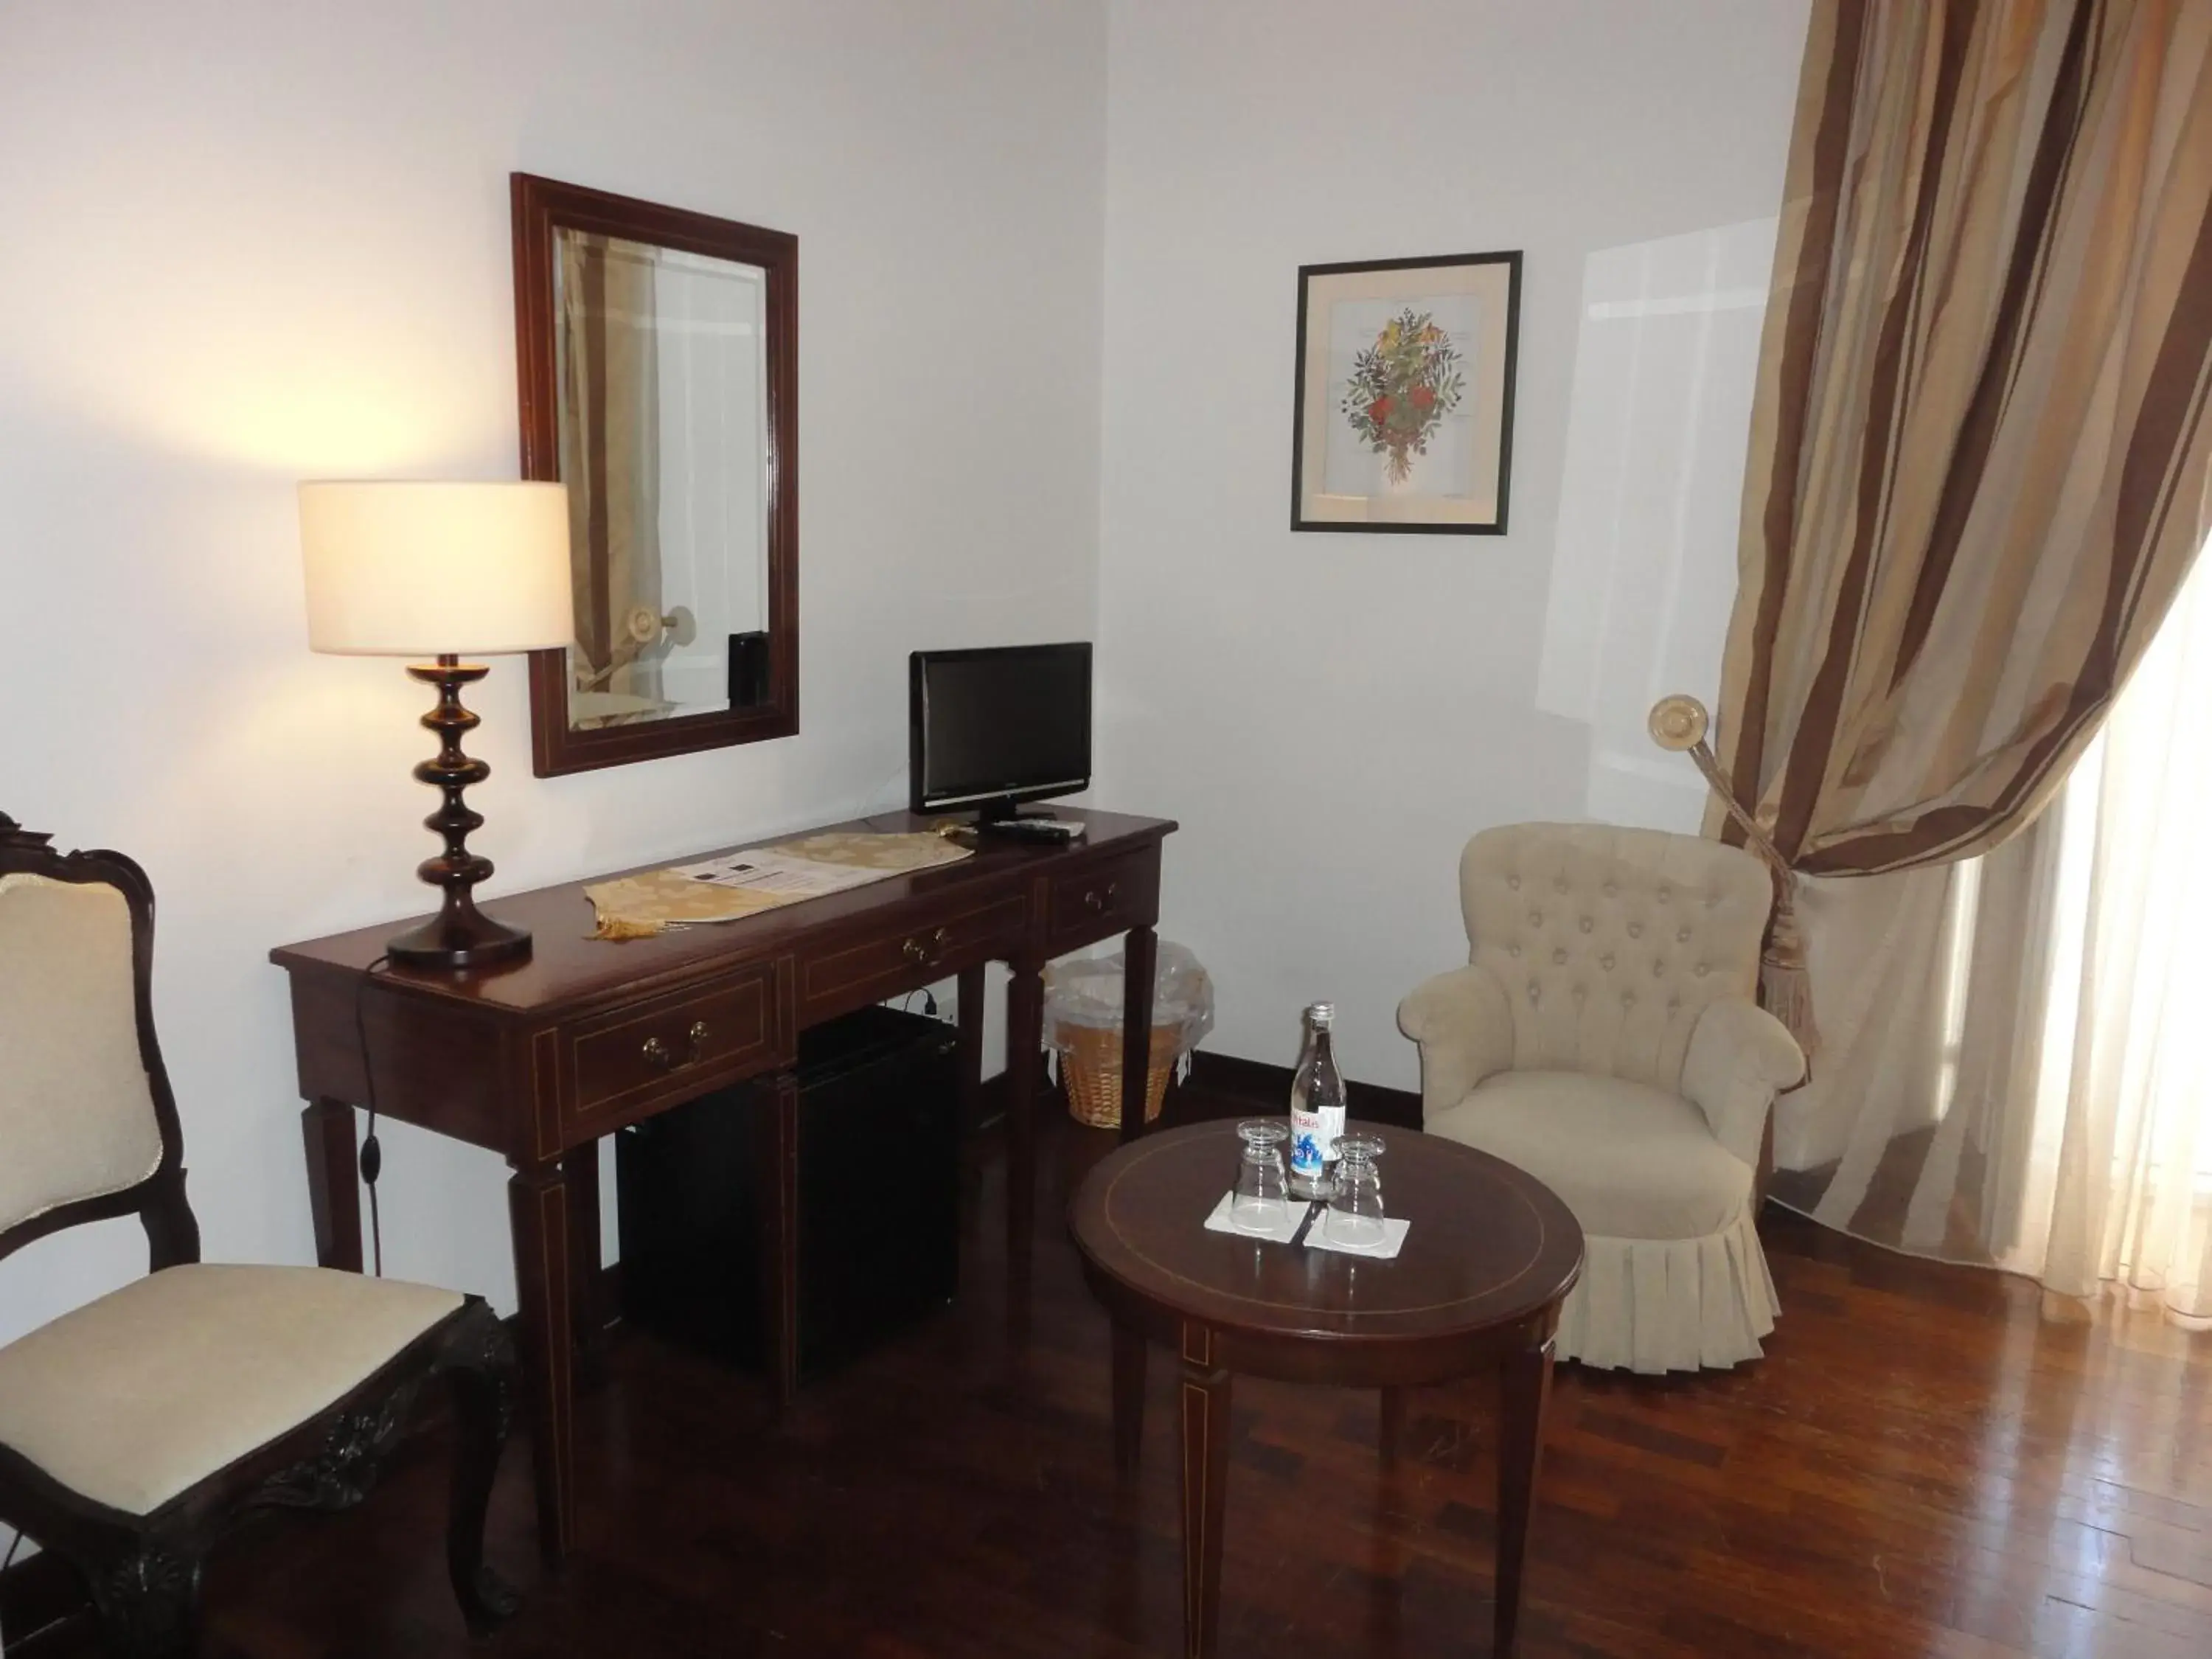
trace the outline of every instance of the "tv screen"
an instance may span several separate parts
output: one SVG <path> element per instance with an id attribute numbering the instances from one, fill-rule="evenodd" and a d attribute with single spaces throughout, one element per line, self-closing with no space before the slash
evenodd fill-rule
<path id="1" fill-rule="evenodd" d="M 917 812 L 1006 803 L 1077 793 L 1088 787 L 1091 769 L 1091 644 L 1076 643 L 914 653 L 910 660 L 910 720 L 913 807 Z"/>

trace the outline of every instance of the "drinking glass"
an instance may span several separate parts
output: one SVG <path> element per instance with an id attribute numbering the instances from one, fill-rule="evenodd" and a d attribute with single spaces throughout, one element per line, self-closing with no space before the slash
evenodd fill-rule
<path id="1" fill-rule="evenodd" d="M 1381 1188 L 1376 1162 L 1385 1148 L 1381 1137 L 1371 1135 L 1345 1135 L 1337 1139 L 1338 1165 L 1326 1224 L 1330 1242 L 1349 1249 L 1369 1249 L 1382 1244 L 1386 1236 Z"/>
<path id="2" fill-rule="evenodd" d="M 1280 1230 L 1289 1215 L 1286 1180 L 1282 1148 L 1288 1134 L 1287 1126 L 1280 1120 L 1261 1119 L 1240 1122 L 1237 1132 L 1243 1146 L 1231 1208 L 1231 1220 L 1240 1231 L 1268 1235 Z"/>

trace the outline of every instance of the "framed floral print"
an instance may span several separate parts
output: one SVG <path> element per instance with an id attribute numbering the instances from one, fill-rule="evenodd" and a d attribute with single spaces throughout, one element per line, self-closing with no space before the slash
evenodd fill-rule
<path id="1" fill-rule="evenodd" d="M 1299 270 L 1292 476 L 1293 531 L 1496 534 L 1506 530 L 1522 254 L 1513 252 L 1306 265 Z"/>

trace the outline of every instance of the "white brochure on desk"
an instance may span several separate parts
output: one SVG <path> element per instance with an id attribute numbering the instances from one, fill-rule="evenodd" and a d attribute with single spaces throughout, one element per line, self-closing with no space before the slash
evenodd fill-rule
<path id="1" fill-rule="evenodd" d="M 676 866 L 676 873 L 692 880 L 718 886 L 769 893 L 787 900 L 817 897 L 870 884 L 897 872 L 866 866 L 836 865 L 802 859 L 770 848 L 739 852 L 690 865 Z"/>

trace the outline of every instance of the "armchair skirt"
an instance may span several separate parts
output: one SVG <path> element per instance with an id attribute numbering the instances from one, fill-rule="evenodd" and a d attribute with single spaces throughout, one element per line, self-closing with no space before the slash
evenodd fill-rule
<path id="1" fill-rule="evenodd" d="M 1753 1224 L 1751 1170 L 1713 1139 L 1694 1105 L 1647 1085 L 1574 1073 L 1502 1073 L 1426 1123 L 1427 1130 L 1492 1153 L 1536 1176 L 1567 1203 L 1584 1228 L 1585 1270 L 1562 1310 L 1557 1352 L 1587 1364 L 1647 1371 L 1728 1366 L 1759 1357 L 1780 1309 Z"/>

